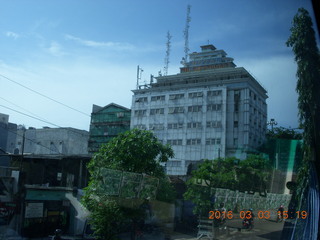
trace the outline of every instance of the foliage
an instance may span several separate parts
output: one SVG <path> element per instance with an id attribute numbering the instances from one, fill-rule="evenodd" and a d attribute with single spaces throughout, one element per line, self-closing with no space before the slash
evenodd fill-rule
<path id="1" fill-rule="evenodd" d="M 266 137 L 267 135 L 267 138 L 271 139 L 275 138 L 280 139 L 294 139 L 298 140 L 302 139 L 302 133 L 299 132 L 293 129 L 289 129 L 282 127 L 276 127 L 278 128 L 273 128 L 273 130 L 267 130 Z"/>
<path id="2" fill-rule="evenodd" d="M 90 210 L 91 213 L 89 222 L 93 228 L 94 232 L 94 235 L 105 240 L 111 240 L 115 239 L 121 228 L 121 223 L 125 221 L 126 217 L 125 213 L 119 206 L 117 202 L 111 199 L 105 198 L 94 199 L 86 199 L 87 206 Z"/>
<path id="3" fill-rule="evenodd" d="M 316 151 L 318 164 L 318 168 L 319 170 L 320 144 L 320 93 L 320 58 L 318 49 L 315 38 L 315 33 L 312 26 L 312 20 L 307 10 L 299 8 L 298 12 L 294 17 L 291 30 L 291 34 L 286 45 L 291 47 L 295 55 L 295 60 L 297 63 L 297 83 L 296 90 L 298 93 L 298 99 L 299 117 L 300 123 L 304 130 L 304 139 L 306 146 L 310 146 L 312 151 Z"/>
<path id="4" fill-rule="evenodd" d="M 163 178 L 159 180 L 159 185 L 157 193 L 157 200 L 165 202 L 173 203 L 175 201 L 176 197 L 176 192 L 173 186 L 169 181 L 168 179 L 164 178 Z"/>
<path id="5" fill-rule="evenodd" d="M 140 180 L 145 174 L 155 177 L 159 179 L 159 183 L 157 199 L 163 201 L 172 202 L 175 197 L 175 193 L 173 188 L 166 176 L 160 162 L 165 162 L 171 157 L 173 157 L 173 150 L 167 145 L 161 144 L 153 134 L 149 131 L 134 129 L 120 134 L 105 145 L 102 146 L 89 162 L 88 167 L 90 174 L 90 181 L 88 186 L 85 190 L 85 194 L 82 200 L 84 204 L 91 213 L 90 221 L 97 236 L 103 239 L 114 239 L 121 229 L 122 223 L 130 219 L 143 218 L 143 213 L 138 208 L 134 209 L 127 208 L 120 204 L 120 199 L 115 197 L 108 196 L 107 191 L 116 192 L 120 183 L 119 179 L 122 175 L 122 181 L 127 180 L 124 185 L 119 194 L 127 196 L 131 195 L 137 186 L 133 183 Z M 144 196 L 153 189 L 146 189 L 147 190 L 142 192 Z M 154 179 L 149 177 L 148 180 L 151 184 Z M 123 171 L 127 172 L 121 175 Z M 108 183 L 105 183 L 107 177 Z M 105 187 L 109 185 L 112 187 Z"/>
<path id="6" fill-rule="evenodd" d="M 312 165 L 311 160 L 315 162 L 316 171 L 320 174 L 320 93 L 320 57 L 313 28 L 312 20 L 307 10 L 299 8 L 297 13 L 294 17 L 291 29 L 291 34 L 286 44 L 291 47 L 295 55 L 295 60 L 297 64 L 297 81 L 296 90 L 298 93 L 298 104 L 300 124 L 304 130 L 303 136 L 305 153 L 304 151 L 304 161 L 302 166 L 299 171 L 297 189 L 294 193 L 294 196 L 291 204 L 296 205 L 300 202 L 302 194 L 307 189 L 310 170 L 309 170 Z M 320 237 L 320 232 L 318 232 L 318 237 Z"/>
<path id="7" fill-rule="evenodd" d="M 192 172 L 192 178 L 187 181 L 187 190 L 184 196 L 185 199 L 190 200 L 195 204 L 194 212 L 199 214 L 206 213 L 212 204 L 211 200 L 214 196 L 213 188 L 223 188 L 233 190 L 246 191 L 250 193 L 258 192 L 261 194 L 265 194 L 267 183 L 267 178 L 269 175 L 269 171 L 268 164 L 265 159 L 257 155 L 251 155 L 246 159 L 242 161 L 235 158 L 231 158 L 211 160 L 206 160 L 201 164 L 199 165 L 198 169 Z"/>
<path id="8" fill-rule="evenodd" d="M 88 166 L 91 175 L 94 176 L 97 171 L 100 167 L 138 173 L 144 173 L 151 176 L 164 177 L 164 172 L 162 166 L 160 166 L 159 162 L 166 162 L 171 157 L 173 157 L 173 151 L 169 145 L 164 145 L 159 142 L 152 132 L 143 130 L 134 129 L 120 134 L 115 138 L 114 138 L 107 144 L 102 146 L 100 150 L 93 157 Z"/>
<path id="9" fill-rule="evenodd" d="M 267 182 L 270 170 L 271 170 L 269 162 L 260 156 L 254 155 L 249 155 L 248 158 L 240 162 L 239 166 L 240 166 L 237 170 L 238 181 L 238 185 L 237 190 L 242 191 L 247 191 L 251 193 L 258 192 L 261 194 L 266 194 Z"/>

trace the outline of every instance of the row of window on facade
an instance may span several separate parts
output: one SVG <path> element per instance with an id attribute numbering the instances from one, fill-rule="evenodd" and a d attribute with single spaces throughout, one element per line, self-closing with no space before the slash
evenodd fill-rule
<path id="1" fill-rule="evenodd" d="M 219 96 L 222 95 L 222 90 L 216 90 L 212 91 L 207 91 L 207 97 Z M 204 96 L 204 93 L 202 92 L 190 92 L 192 93 L 188 93 L 188 98 L 199 98 Z M 173 94 L 169 95 L 169 100 L 175 100 L 185 98 L 185 94 L 183 93 L 179 94 Z M 165 95 L 161 95 L 157 96 L 151 96 L 151 101 L 165 101 L 166 97 Z M 148 102 L 148 97 L 139 97 L 134 100 L 137 102 Z"/>
<path id="2" fill-rule="evenodd" d="M 206 124 L 206 128 L 221 128 L 222 126 L 222 125 L 221 121 L 207 121 Z M 180 129 L 184 128 L 185 124 L 183 123 L 168 123 L 167 125 L 167 129 Z M 187 128 L 202 128 L 202 122 L 190 122 L 186 124 Z M 149 129 L 152 130 L 163 130 L 164 128 L 164 124 L 149 124 Z M 145 124 L 137 124 L 139 125 L 135 125 L 134 128 L 143 129 L 141 130 L 146 130 L 147 128 Z"/>
<path id="3" fill-rule="evenodd" d="M 201 145 L 201 139 L 199 138 L 196 138 L 192 139 L 186 139 L 185 144 L 183 144 L 183 139 L 168 139 L 166 143 L 173 146 L 178 145 Z M 220 145 L 221 143 L 221 138 L 207 138 L 205 144 L 208 145 Z"/>
<path id="4" fill-rule="evenodd" d="M 169 107 L 168 110 L 168 114 L 183 113 L 185 112 L 185 108 L 183 107 Z M 207 105 L 207 111 L 221 111 L 222 107 L 222 104 L 209 104 L 211 105 Z M 203 108 L 203 106 L 201 105 L 197 105 L 195 106 L 188 106 L 187 110 L 189 111 L 187 112 L 201 112 Z M 165 108 L 158 108 L 154 109 L 150 109 L 150 115 L 164 114 L 165 110 Z M 147 110 L 145 109 L 141 110 L 135 110 L 134 112 L 135 116 L 146 116 L 147 114 Z"/>
<path id="5" fill-rule="evenodd" d="M 256 104 L 257 105 L 260 107 L 261 107 L 266 105 L 265 101 L 257 96 L 254 92 L 250 90 L 249 93 L 249 95 L 250 99 L 254 100 L 254 101 Z"/>

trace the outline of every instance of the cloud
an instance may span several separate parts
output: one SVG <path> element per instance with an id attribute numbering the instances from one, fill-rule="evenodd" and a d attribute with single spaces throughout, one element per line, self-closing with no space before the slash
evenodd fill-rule
<path id="1" fill-rule="evenodd" d="M 110 42 L 101 42 L 89 40 L 82 39 L 71 35 L 66 34 L 65 37 L 65 39 L 74 41 L 80 44 L 88 47 L 101 48 L 111 48 L 115 50 L 132 50 L 136 48 L 131 44 L 127 43 L 114 42 L 108 41 Z"/>
<path id="2" fill-rule="evenodd" d="M 49 52 L 50 53 L 54 56 L 62 56 L 66 54 L 62 51 L 61 46 L 60 44 L 54 41 L 52 41 L 49 48 L 47 49 Z"/>
<path id="3" fill-rule="evenodd" d="M 10 37 L 16 40 L 17 39 L 21 36 L 20 35 L 16 33 L 9 31 L 8 31 L 4 34 L 8 37 Z"/>

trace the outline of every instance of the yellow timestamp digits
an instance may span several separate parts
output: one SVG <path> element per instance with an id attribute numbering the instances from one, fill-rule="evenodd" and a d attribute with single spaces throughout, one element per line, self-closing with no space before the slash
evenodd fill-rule
<path id="1" fill-rule="evenodd" d="M 232 219 L 233 217 L 233 215 L 232 211 L 209 211 L 209 219 Z"/>

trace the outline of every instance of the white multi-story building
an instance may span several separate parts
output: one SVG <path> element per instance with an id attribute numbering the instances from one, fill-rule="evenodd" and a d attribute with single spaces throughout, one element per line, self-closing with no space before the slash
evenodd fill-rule
<path id="1" fill-rule="evenodd" d="M 134 91 L 132 106 L 131 128 L 148 129 L 154 131 L 155 135 L 163 142 L 171 145 L 176 156 L 167 163 L 167 173 L 171 175 L 186 175 L 189 164 L 204 159 L 214 159 L 220 157 L 234 156 L 240 158 L 245 158 L 247 153 L 257 148 L 264 142 L 267 118 L 266 91 L 248 71 L 242 67 L 236 67 L 232 58 L 226 57 L 226 53 L 222 50 L 218 50 L 212 45 L 204 45 L 200 53 L 195 52 L 190 55 L 190 62 L 185 62 L 180 74 L 156 77 L 156 81 L 147 86 L 140 86 Z"/>

